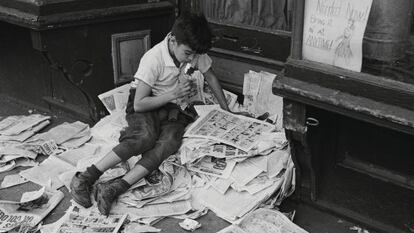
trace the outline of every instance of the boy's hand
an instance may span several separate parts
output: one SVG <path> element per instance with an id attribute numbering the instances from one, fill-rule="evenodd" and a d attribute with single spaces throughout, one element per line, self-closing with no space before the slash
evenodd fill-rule
<path id="1" fill-rule="evenodd" d="M 187 96 L 191 93 L 191 89 L 192 90 L 190 81 L 186 80 L 182 80 L 184 81 L 179 82 L 177 87 L 174 89 L 174 93 L 173 94 L 175 98 L 175 99 L 179 99 L 183 97 Z"/>
<path id="2" fill-rule="evenodd" d="M 248 112 L 234 112 L 230 111 L 231 113 L 244 116 L 252 118 L 254 118 L 254 116 Z"/>

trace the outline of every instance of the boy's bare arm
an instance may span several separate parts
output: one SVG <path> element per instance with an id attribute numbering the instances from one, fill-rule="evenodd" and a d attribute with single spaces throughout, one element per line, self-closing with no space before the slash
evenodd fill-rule
<path id="1" fill-rule="evenodd" d="M 212 90 L 214 95 L 215 95 L 222 109 L 229 111 L 229 108 L 226 101 L 223 91 L 219 82 L 216 76 L 211 68 L 210 68 L 203 74 Z"/>
<path id="2" fill-rule="evenodd" d="M 153 110 L 158 108 L 172 101 L 183 97 L 190 93 L 191 87 L 189 82 L 180 83 L 174 90 L 165 94 L 158 96 L 151 96 L 151 87 L 143 81 L 138 80 L 134 101 L 134 108 L 135 112 L 144 112 Z"/>

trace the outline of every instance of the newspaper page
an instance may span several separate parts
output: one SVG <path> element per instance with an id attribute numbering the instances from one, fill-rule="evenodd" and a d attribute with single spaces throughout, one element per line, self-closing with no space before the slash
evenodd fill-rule
<path id="1" fill-rule="evenodd" d="M 203 147 L 208 147 L 216 143 L 215 141 L 207 139 L 201 138 L 184 138 L 182 142 L 182 144 L 177 154 L 179 155 L 181 164 L 183 164 L 190 163 L 203 156 L 203 155 L 197 152 L 198 148 Z"/>
<path id="2" fill-rule="evenodd" d="M 203 116 L 207 114 L 207 113 L 211 111 L 211 109 L 218 108 L 220 108 L 220 105 L 218 104 L 214 104 L 210 105 L 194 105 L 194 107 L 198 115 L 199 116 Z"/>
<path id="3" fill-rule="evenodd" d="M 4 200 L 0 200 L 0 204 L 21 204 L 34 201 L 40 198 L 44 195 L 45 191 L 45 187 L 43 187 L 39 190 L 34 191 L 30 192 L 27 192 L 23 193 L 20 200 L 18 201 Z"/>
<path id="4" fill-rule="evenodd" d="M 137 218 L 155 217 L 168 216 L 185 214 L 192 209 L 191 201 L 187 200 L 177 201 L 170 203 L 165 203 L 149 205 L 146 205 L 140 208 L 133 208 L 128 204 L 120 202 L 117 202 L 117 204 L 112 206 L 111 214 L 123 214 L 127 213 L 127 214 Z"/>
<path id="5" fill-rule="evenodd" d="M 244 151 L 248 151 L 255 146 L 262 133 L 272 131 L 275 127 L 274 125 L 251 118 L 231 113 L 221 109 L 214 109 L 204 116 L 199 118 L 189 127 L 184 136 L 187 137 L 198 137 L 212 139 L 238 148 Z"/>
<path id="6" fill-rule="evenodd" d="M 282 183 L 283 179 L 275 181 L 272 185 L 258 192 L 253 195 L 247 192 L 238 192 L 233 189 L 229 189 L 224 195 L 212 187 L 205 189 L 194 195 L 201 204 L 207 207 L 214 212 L 220 217 L 230 222 L 232 222 L 243 216 L 256 207 L 261 203 L 269 198 L 273 194 L 278 191 Z"/>
<path id="7" fill-rule="evenodd" d="M 26 179 L 18 174 L 12 174 L 4 177 L 3 180 L 0 185 L 0 189 L 8 188 L 14 186 L 19 185 L 30 181 Z"/>
<path id="8" fill-rule="evenodd" d="M 217 233 L 255 233 L 259 232 L 270 233 L 306 233 L 308 232 L 298 226 L 292 222 L 282 213 L 276 210 L 262 208 L 254 211 L 246 215 L 246 217 L 241 220 L 240 223 L 231 225 L 225 228 Z"/>
<path id="9" fill-rule="evenodd" d="M 217 158 L 224 158 L 228 159 L 239 158 L 244 158 L 250 156 L 250 154 L 246 152 L 229 145 L 221 144 L 215 144 L 211 145 L 211 143 L 203 143 L 205 144 L 200 144 L 198 148 L 194 150 L 187 148 L 180 149 L 180 155 L 181 163 L 183 164 L 187 163 L 191 163 L 196 160 L 205 156 L 211 156 Z"/>
<path id="10" fill-rule="evenodd" d="M 248 157 L 249 153 L 231 146 L 224 144 L 215 144 L 211 146 L 201 147 L 194 152 L 197 153 L 201 153 L 205 155 L 209 155 L 218 158 L 225 158 L 232 159 L 230 158 Z"/>
<path id="11" fill-rule="evenodd" d="M 58 178 L 60 174 L 76 169 L 71 164 L 55 156 L 50 156 L 39 165 L 39 166 L 24 170 L 18 173 L 23 177 L 33 182 L 43 186 L 49 187 L 52 189 L 57 189 L 64 185 L 60 179 Z"/>
<path id="12" fill-rule="evenodd" d="M 0 204 L 0 232 L 7 232 L 17 226 L 24 223 L 33 226 L 37 225 L 42 219 L 56 207 L 59 202 L 63 199 L 64 195 L 61 191 L 56 191 L 52 192 L 46 191 L 40 200 L 42 202 L 36 203 L 32 203 L 31 207 L 35 206 L 36 208 L 28 209 L 29 205 L 7 204 Z"/>
<path id="13" fill-rule="evenodd" d="M 21 142 L 25 141 L 50 124 L 50 120 L 45 120 L 39 123 L 40 124 L 35 125 L 29 129 L 26 130 L 16 135 L 2 135 L 0 131 L 0 141 L 16 141 Z"/>
<path id="14" fill-rule="evenodd" d="M 63 143 L 72 139 L 77 138 L 79 137 L 81 132 L 88 131 L 89 131 L 89 125 L 79 121 L 77 121 L 72 123 L 66 122 L 56 126 L 48 131 L 43 133 L 37 134 L 30 139 L 29 142 L 35 142 L 35 143 L 40 140 L 44 142 L 53 140 L 55 143 L 59 145 Z"/>
<path id="15" fill-rule="evenodd" d="M 209 156 L 205 156 L 196 162 L 192 163 L 187 166 L 189 170 L 217 177 L 224 179 L 225 179 L 229 178 L 232 172 L 232 171 L 236 164 L 236 162 L 232 160 L 227 160 L 223 158 L 217 158 Z"/>
<path id="16" fill-rule="evenodd" d="M 251 113 L 255 116 L 260 116 L 266 113 L 270 115 L 266 118 L 275 123 L 278 129 L 282 129 L 283 98 L 279 96 L 273 94 L 272 89 L 272 84 L 277 75 L 263 71 L 259 72 L 250 71 L 244 75 L 243 92 L 244 98 L 243 104 L 247 111 Z"/>
<path id="17" fill-rule="evenodd" d="M 272 88 L 274 79 L 278 77 L 274 74 L 270 73 L 261 71 L 260 73 L 261 81 L 260 89 L 257 95 L 255 105 L 255 111 L 259 116 L 267 112 L 271 115 L 267 118 L 273 121 L 276 125 L 278 129 L 282 129 L 283 117 L 283 98 L 272 93 Z"/>
<path id="18" fill-rule="evenodd" d="M 35 126 L 44 121 L 49 120 L 52 118 L 50 116 L 46 116 L 39 114 L 30 114 L 32 115 L 22 116 L 11 116 L 1 121 L 0 127 L 1 129 L 0 134 L 2 135 L 6 135 L 10 136 L 13 135 L 17 135 Z"/>
<path id="19" fill-rule="evenodd" d="M 101 101 L 110 114 L 112 114 L 115 112 L 123 111 L 127 108 L 126 107 L 128 101 L 129 91 L 131 87 L 129 83 L 111 90 L 102 94 L 98 95 L 98 97 Z"/>
<path id="20" fill-rule="evenodd" d="M 60 226 L 55 229 L 54 233 L 78 233 L 82 232 L 93 233 L 117 233 L 124 222 L 127 215 L 115 215 L 105 216 L 100 214 L 93 211 L 80 211 L 80 209 L 76 207 L 72 206 L 64 217 L 66 220 L 62 222 Z"/>

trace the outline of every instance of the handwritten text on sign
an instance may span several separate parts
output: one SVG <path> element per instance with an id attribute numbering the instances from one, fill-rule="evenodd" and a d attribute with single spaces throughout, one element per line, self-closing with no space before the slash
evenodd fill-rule
<path id="1" fill-rule="evenodd" d="M 371 6 L 373 0 L 305 0 L 305 6 L 303 40 L 303 58 L 309 60 L 315 61 L 340 67 L 360 72 L 362 63 L 362 42 L 363 36 L 368 19 Z"/>

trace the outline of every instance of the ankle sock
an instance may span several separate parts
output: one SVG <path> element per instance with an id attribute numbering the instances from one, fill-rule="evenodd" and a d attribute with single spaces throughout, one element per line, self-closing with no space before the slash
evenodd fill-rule
<path id="1" fill-rule="evenodd" d="M 86 171 L 92 176 L 90 177 L 93 184 L 97 179 L 98 181 L 99 177 L 104 173 L 102 172 L 98 169 L 97 169 L 95 165 L 91 165 L 91 166 L 86 169 Z"/>
<path id="2" fill-rule="evenodd" d="M 131 186 L 128 182 L 121 178 L 122 179 L 118 179 L 119 183 L 120 182 L 122 188 L 121 192 L 122 190 L 122 193 L 126 192 Z"/>

